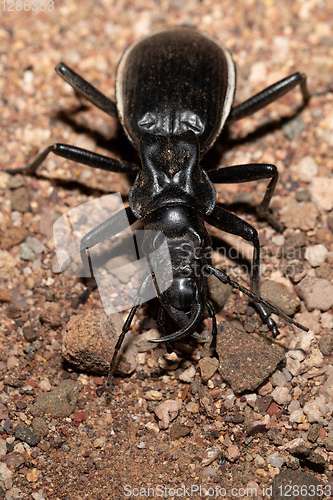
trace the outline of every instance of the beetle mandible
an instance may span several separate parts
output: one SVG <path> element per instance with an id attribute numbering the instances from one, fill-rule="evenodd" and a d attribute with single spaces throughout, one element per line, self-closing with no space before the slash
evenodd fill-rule
<path id="1" fill-rule="evenodd" d="M 62 62 L 56 68 L 57 73 L 78 92 L 107 114 L 118 117 L 129 140 L 140 155 L 141 166 L 114 159 L 66 144 L 55 144 L 42 151 L 31 164 L 11 172 L 33 173 L 50 152 L 91 167 L 125 174 L 136 173 L 136 179 L 129 193 L 129 206 L 125 210 L 130 225 L 141 218 L 146 230 L 160 231 L 167 240 L 173 271 L 173 283 L 164 293 L 157 292 L 160 303 L 159 323 L 162 337 L 154 342 L 164 342 L 169 350 L 170 343 L 194 333 L 203 317 L 205 306 L 213 323 L 213 344 L 216 340 L 216 321 L 213 309 L 207 298 L 207 275 L 214 275 L 218 280 L 242 291 L 250 297 L 275 337 L 279 331 L 268 311 L 273 311 L 299 327 L 306 329 L 283 314 L 260 297 L 259 280 L 260 247 L 257 230 L 244 220 L 216 205 L 216 193 L 213 183 L 238 183 L 266 179 L 270 179 L 265 195 L 257 209 L 258 216 L 266 216 L 275 227 L 277 225 L 267 210 L 278 180 L 278 171 L 274 165 L 257 163 L 227 167 L 205 172 L 200 165 L 201 158 L 213 145 L 226 123 L 238 120 L 259 110 L 299 85 L 305 104 L 309 99 L 305 75 L 297 72 L 272 85 L 241 104 L 232 108 L 236 85 L 235 66 L 229 51 L 215 38 L 194 28 L 181 26 L 161 29 L 138 40 L 126 50 L 118 66 L 115 89 L 116 104 Z M 205 226 L 205 221 L 223 231 L 237 235 L 252 243 L 251 292 L 233 281 L 222 271 L 215 268 L 207 254 L 211 241 Z M 85 267 L 90 267 L 86 250 L 124 230 L 120 218 L 117 213 L 82 237 L 80 248 L 81 257 Z M 117 354 L 140 302 L 140 294 L 144 287 L 144 283 L 121 331 L 110 366 L 108 381 L 110 385 Z M 175 333 L 166 334 L 164 327 L 166 317 L 172 318 L 179 328 Z M 146 253 L 155 250 L 157 241 L 145 241 Z M 185 263 L 181 257 L 185 245 L 193 249 Z"/>

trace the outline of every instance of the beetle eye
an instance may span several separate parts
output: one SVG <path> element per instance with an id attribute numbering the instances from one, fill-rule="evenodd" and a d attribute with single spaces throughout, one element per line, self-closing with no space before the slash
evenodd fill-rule
<path id="1" fill-rule="evenodd" d="M 181 118 L 180 120 L 181 124 L 185 125 L 186 126 L 186 130 L 192 130 L 194 133 L 199 134 L 203 132 L 204 130 L 204 126 L 202 122 L 198 116 L 194 113 L 189 111 L 186 111 L 181 114 Z"/>
<path id="2" fill-rule="evenodd" d="M 155 115 L 149 112 L 148 111 L 138 123 L 139 127 L 140 127 L 147 131 L 151 131 L 155 127 L 157 122 L 156 117 Z"/>

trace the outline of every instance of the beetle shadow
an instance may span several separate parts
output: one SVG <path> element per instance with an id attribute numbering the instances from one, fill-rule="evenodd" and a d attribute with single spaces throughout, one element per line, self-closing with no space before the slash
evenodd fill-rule
<path id="1" fill-rule="evenodd" d="M 223 250 L 224 253 L 220 252 L 223 257 L 227 257 L 229 259 L 238 266 L 245 270 L 250 277 L 251 267 L 252 264 L 250 260 L 240 254 L 238 251 L 235 256 L 234 248 L 231 244 L 227 243 L 223 238 L 223 232 L 221 236 L 211 235 L 212 243 L 212 249 L 215 251 L 219 251 Z M 228 273 L 228 269 L 226 272 Z"/>
<path id="2" fill-rule="evenodd" d="M 201 162 L 203 168 L 208 171 L 217 169 L 221 162 L 224 154 L 236 147 L 241 145 L 259 140 L 267 134 L 272 133 L 278 130 L 281 130 L 282 127 L 296 119 L 309 104 L 304 103 L 298 106 L 289 116 L 282 116 L 275 120 L 271 120 L 261 124 L 253 131 L 242 137 L 230 138 L 230 124 L 227 123 L 218 137 L 212 148 L 206 153 Z"/>
<path id="3" fill-rule="evenodd" d="M 139 157 L 136 151 L 125 135 L 118 118 L 114 117 L 108 117 L 114 120 L 116 124 L 114 137 L 109 138 L 107 137 L 97 130 L 91 129 L 90 127 L 78 122 L 74 117 L 78 115 L 82 112 L 89 110 L 91 106 L 80 104 L 76 108 L 68 110 L 60 110 L 56 112 L 55 119 L 69 126 L 78 134 L 84 134 L 94 140 L 97 146 L 107 150 L 111 153 L 120 156 L 122 160 L 139 165 L 140 163 Z"/>
<path id="4" fill-rule="evenodd" d="M 51 120 L 53 124 L 57 121 L 72 128 L 72 130 L 78 134 L 83 134 L 90 138 L 95 142 L 96 146 L 105 149 L 110 152 L 109 157 L 119 156 L 122 160 L 133 164 L 139 167 L 140 161 L 138 154 L 125 135 L 118 119 L 115 118 L 116 122 L 115 133 L 112 138 L 108 138 L 100 132 L 78 122 L 75 118 L 75 116 L 91 107 L 80 103 L 79 105 L 71 109 L 58 111 L 52 115 Z M 98 193 L 104 194 L 105 192 L 109 193 L 113 190 L 105 189 L 98 187 L 92 187 L 78 180 L 72 180 L 57 178 L 52 178 L 52 182 L 56 187 L 60 187 L 70 191 L 80 190 L 83 194 L 98 196 Z M 43 169 L 35 174 L 38 178 L 51 180 L 47 172 L 43 173 Z M 120 175 L 126 175 L 130 184 L 133 184 L 136 174 L 129 173 Z M 27 164 L 29 164 L 35 155 L 32 155 L 31 159 L 28 159 Z M 126 201 L 128 195 L 122 195 Z"/>

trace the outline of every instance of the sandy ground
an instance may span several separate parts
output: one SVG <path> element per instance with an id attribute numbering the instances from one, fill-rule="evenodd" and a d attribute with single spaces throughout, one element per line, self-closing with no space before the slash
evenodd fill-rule
<path id="1" fill-rule="evenodd" d="M 81 280 L 58 274 L 52 231 L 53 221 L 68 210 L 108 192 L 119 192 L 126 197 L 133 178 L 93 170 L 51 155 L 39 170 L 43 177 L 0 176 L 1 219 L 0 292 L 0 390 L 0 498 L 49 499 L 204 498 L 227 498 L 315 498 L 328 497 L 333 468 L 332 385 L 332 276 L 333 226 L 332 93 L 333 55 L 332 16 L 327 3 L 319 0 L 273 1 L 268 0 L 159 2 L 141 0 L 112 2 L 65 1 L 25 2 L 7 0 L 0 3 L 0 70 L 1 122 L 0 169 L 18 168 L 41 149 L 58 141 L 137 163 L 138 159 L 115 119 L 88 105 L 82 106 L 71 88 L 54 73 L 54 66 L 63 60 L 113 100 L 116 67 L 124 50 L 137 38 L 159 27 L 184 24 L 198 27 L 222 41 L 233 54 L 238 74 L 236 104 L 296 70 L 307 74 L 310 93 L 317 93 L 301 113 L 294 112 L 303 102 L 298 88 L 267 108 L 230 126 L 228 131 L 203 161 L 204 168 L 259 162 L 276 164 L 281 176 L 271 207 L 287 229 L 281 236 L 264 220 L 258 221 L 253 207 L 263 196 L 267 180 L 253 184 L 221 186 L 217 189 L 219 201 L 258 228 L 262 247 L 262 275 L 287 286 L 288 297 L 297 298 L 292 281 L 286 279 L 288 263 L 296 257 L 300 278 L 324 280 L 316 291 L 320 303 L 310 304 L 309 289 L 299 292 L 299 320 L 310 327 L 314 336 L 295 336 L 282 320 L 278 320 L 281 333 L 277 343 L 299 354 L 297 367 L 291 360 L 257 388 L 234 394 L 232 380 L 215 371 L 207 383 L 196 362 L 206 354 L 199 345 L 167 368 L 163 348 L 137 353 L 135 372 L 129 377 L 117 377 L 111 401 L 106 398 L 103 378 L 63 364 L 61 345 L 67 322 L 77 315 L 103 309 L 98 292 L 93 292 L 85 305 L 76 308 L 77 299 L 85 288 Z M 251 316 L 245 298 L 234 293 L 219 317 L 249 334 L 267 330 L 256 314 Z M 135 335 L 141 335 L 155 326 L 157 307 L 141 307 L 132 327 Z M 155 407 L 169 401 L 182 401 L 177 418 L 163 426 L 155 414 Z M 36 412 L 35 398 L 51 393 L 49 405 Z M 238 264 L 215 255 L 217 263 L 232 267 L 233 277 L 239 274 Z M 240 281 L 248 285 L 250 278 L 241 272 Z M 286 256 L 286 248 L 292 248 L 293 258 Z M 304 249 L 314 248 L 311 259 Z M 288 483 L 303 489 L 288 490 Z M 236 240 L 226 238 L 230 249 Z"/>

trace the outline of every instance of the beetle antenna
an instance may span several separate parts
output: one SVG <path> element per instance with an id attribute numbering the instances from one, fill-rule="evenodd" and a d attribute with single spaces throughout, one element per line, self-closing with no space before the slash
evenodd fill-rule
<path id="1" fill-rule="evenodd" d="M 270 309 L 274 313 L 283 318 L 287 322 L 296 326 L 306 332 L 310 331 L 308 328 L 295 321 L 286 315 L 270 303 L 266 301 L 259 296 L 253 292 L 244 287 L 237 282 L 231 279 L 227 274 L 222 271 L 217 269 L 210 265 L 206 265 L 205 268 L 218 279 L 223 283 L 231 286 L 232 288 L 237 289 L 242 292 L 250 298 L 256 303 L 261 304 Z"/>

